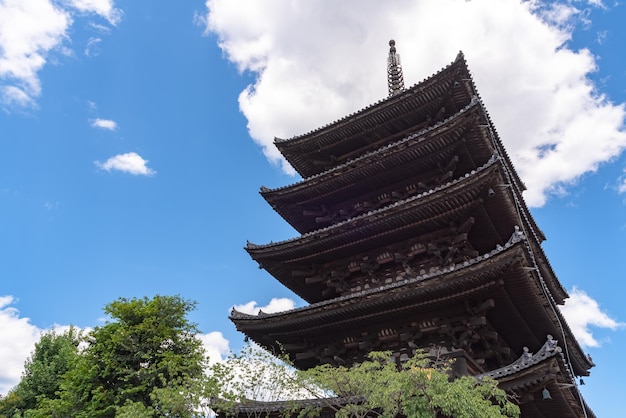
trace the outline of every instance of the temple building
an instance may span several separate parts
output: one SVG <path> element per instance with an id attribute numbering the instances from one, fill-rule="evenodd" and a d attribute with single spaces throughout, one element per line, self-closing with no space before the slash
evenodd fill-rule
<path id="1" fill-rule="evenodd" d="M 517 401 L 524 417 L 595 417 L 578 392 L 577 378 L 588 375 L 593 363 L 581 348 L 558 308 L 568 296 L 540 247 L 545 238 L 522 199 L 523 186 L 479 96 L 462 52 L 452 63 L 429 78 L 405 89 L 399 57 L 391 40 L 388 63 L 388 97 L 364 109 L 314 131 L 288 139 L 275 139 L 276 147 L 304 180 L 276 189 L 261 188 L 261 194 L 273 209 L 301 234 L 297 238 L 261 245 L 248 243 L 246 250 L 261 267 L 307 302 L 307 306 L 280 313 L 251 315 L 232 310 L 231 319 L 237 328 L 258 344 L 270 350 L 285 349 L 298 368 L 309 368 L 320 364 L 349 365 L 362 361 L 371 350 L 390 350 L 399 362 L 409 358 L 418 348 L 454 359 L 454 375 L 491 376 Z"/>

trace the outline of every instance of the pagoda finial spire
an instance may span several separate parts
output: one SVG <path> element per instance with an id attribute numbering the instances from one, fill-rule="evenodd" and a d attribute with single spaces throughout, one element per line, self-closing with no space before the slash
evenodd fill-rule
<path id="1" fill-rule="evenodd" d="M 387 71 L 388 75 L 388 86 L 389 96 L 392 96 L 401 92 L 405 90 L 402 69 L 400 62 L 400 56 L 396 53 L 395 42 L 393 39 L 389 41 L 390 50 L 389 51 Z"/>

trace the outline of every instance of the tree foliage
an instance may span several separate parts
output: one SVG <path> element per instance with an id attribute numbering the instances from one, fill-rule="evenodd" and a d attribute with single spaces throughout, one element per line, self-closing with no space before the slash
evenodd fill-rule
<path id="1" fill-rule="evenodd" d="M 34 390 L 36 402 L 30 405 L 25 417 L 145 417 L 187 417 L 206 416 L 204 409 L 210 382 L 205 373 L 207 362 L 202 343 L 196 336 L 198 332 L 196 325 L 188 321 L 187 314 L 195 307 L 195 303 L 176 296 L 156 296 L 150 299 L 119 299 L 107 305 L 105 311 L 111 319 L 104 325 L 95 328 L 83 338 L 84 349 L 77 353 L 66 370 L 56 375 L 53 384 Z M 46 381 L 47 374 L 38 369 L 33 374 L 37 381 Z M 15 392 L 19 394 L 24 378 Z M 19 416 L 9 413 L 8 417 Z"/>
<path id="2" fill-rule="evenodd" d="M 111 320 L 82 337 L 73 329 L 62 334 L 44 333 L 26 363 L 22 381 L 4 398 L 0 399 L 0 417 L 23 418 L 175 417 L 188 418 L 209 416 L 209 405 L 226 414 L 244 413 L 256 418 L 274 413 L 276 404 L 251 403 L 252 400 L 278 401 L 283 415 L 315 416 L 322 408 L 333 411 L 339 418 L 392 417 L 402 415 L 413 418 L 432 418 L 438 416 L 495 418 L 519 416 L 519 408 L 510 402 L 494 380 L 467 377 L 450 380 L 447 365 L 432 361 L 421 352 L 399 365 L 388 352 L 374 352 L 362 363 L 347 367 L 319 366 L 302 372 L 291 367 L 286 358 L 277 358 L 253 346 L 247 346 L 241 354 L 231 356 L 226 362 L 213 364 L 207 373 L 208 364 L 196 326 L 186 318 L 196 303 L 175 296 L 157 296 L 151 299 L 119 299 L 104 307 Z M 299 399 L 316 399 L 304 409 Z"/>
<path id="3" fill-rule="evenodd" d="M 514 417 L 519 416 L 519 408 L 508 400 L 505 392 L 497 387 L 497 382 L 490 379 L 478 380 L 470 376 L 464 376 L 450 381 L 447 365 L 434 363 L 424 354 L 419 352 L 412 358 L 398 366 L 391 358 L 389 352 L 372 352 L 366 361 L 348 368 L 323 365 L 300 373 L 300 378 L 309 384 L 322 388 L 327 392 L 344 399 L 357 401 L 348 403 L 336 413 L 341 418 L 353 417 L 378 416 L 390 418 L 400 415 L 418 418 L 432 418 L 439 414 L 450 417 L 463 418 L 479 417 L 484 418 Z"/>
<path id="4" fill-rule="evenodd" d="M 275 356 L 255 345 L 247 344 L 239 354 L 233 353 L 223 362 L 213 364 L 210 369 L 210 374 L 215 383 L 214 387 L 218 389 L 213 400 L 213 407 L 222 415 L 246 415 L 251 418 L 260 418 L 268 416 L 272 410 L 274 402 L 281 402 L 281 412 L 285 417 L 299 414 L 301 410 L 301 404 L 296 400 L 311 397 L 303 379 L 299 379 L 296 369 L 292 367 L 286 356 Z"/>
<path id="5" fill-rule="evenodd" d="M 371 417 L 392 418 L 399 415 L 414 418 L 432 418 L 438 416 L 446 416 L 460 418 L 488 418 L 519 417 L 519 408 L 508 400 L 505 392 L 497 387 L 497 382 L 490 379 L 478 380 L 467 375 L 450 381 L 447 364 L 440 362 L 434 362 L 421 352 L 399 366 L 387 352 L 374 352 L 362 363 L 347 367 L 323 365 L 304 371 L 296 370 L 283 361 L 273 361 L 265 354 L 258 355 L 259 351 L 248 348 L 242 355 L 234 356 L 225 363 L 217 366 L 219 370 L 216 375 L 223 377 L 238 375 L 237 379 L 222 383 L 220 387 L 229 389 L 222 392 L 222 409 L 232 414 L 246 410 L 249 416 L 268 415 L 258 403 L 256 408 L 245 408 L 246 404 L 254 406 L 250 399 L 283 400 L 282 412 L 287 415 L 297 413 L 303 404 L 292 399 L 314 398 L 318 407 L 305 409 L 300 415 L 316 415 L 322 406 L 334 411 L 338 418 L 358 418 Z"/>
<path id="6" fill-rule="evenodd" d="M 218 381 L 220 392 L 217 396 L 224 401 L 231 401 L 235 403 L 240 403 L 248 400 L 277 401 L 292 397 L 298 389 L 297 385 L 293 386 L 295 382 L 294 375 L 295 369 L 291 368 L 288 361 L 284 361 L 279 357 L 274 356 L 268 352 L 252 345 L 246 345 L 239 354 L 233 352 L 225 362 L 214 363 L 211 368 L 211 376 Z"/>
<path id="7" fill-rule="evenodd" d="M 33 353 L 25 362 L 23 375 L 19 383 L 5 398 L 0 401 L 0 416 L 13 417 L 11 416 L 29 415 L 42 402 L 58 398 L 57 392 L 60 388 L 62 377 L 74 367 L 78 354 L 78 345 L 81 337 L 75 328 L 71 327 L 66 332 L 60 333 L 53 331 L 42 334 L 39 341 L 35 345 Z"/>

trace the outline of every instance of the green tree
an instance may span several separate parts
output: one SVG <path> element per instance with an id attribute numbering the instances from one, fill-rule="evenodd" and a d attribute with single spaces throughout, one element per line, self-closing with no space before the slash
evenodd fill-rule
<path id="1" fill-rule="evenodd" d="M 227 416 L 244 414 L 251 418 L 260 418 L 268 416 L 271 409 L 271 404 L 278 401 L 288 401 L 281 404 L 281 411 L 283 416 L 298 415 L 301 409 L 298 399 L 311 397 L 305 381 L 298 378 L 296 369 L 292 367 L 286 356 L 275 356 L 255 345 L 248 344 L 238 353 L 233 353 L 223 362 L 214 363 L 210 369 L 210 376 L 215 381 L 214 386 L 217 390 L 213 402 L 214 409 Z M 254 406 L 250 408 L 239 409 L 241 406 Z M 258 403 L 253 401 L 263 401 Z"/>
<path id="2" fill-rule="evenodd" d="M 189 417 L 202 416 L 201 408 L 204 402 L 208 381 L 205 375 L 206 359 L 202 343 L 196 336 L 198 332 L 197 327 L 187 319 L 187 314 L 195 308 L 196 303 L 177 296 L 155 296 L 154 298 L 130 299 L 121 298 L 107 305 L 104 310 L 112 319 L 103 326 L 97 327 L 86 337 L 86 347 L 82 352 L 74 369 L 67 373 L 61 385 L 60 398 L 42 405 L 38 416 L 61 417 L 69 416 L 76 417 L 152 416 Z"/>
<path id="3" fill-rule="evenodd" d="M 447 365 L 434 363 L 424 353 L 419 353 L 399 366 L 391 360 L 389 352 L 372 352 L 366 361 L 348 368 L 324 365 L 305 371 L 299 372 L 299 378 L 303 380 L 308 387 L 319 387 L 327 393 L 349 401 L 336 414 L 341 418 L 375 416 L 390 418 L 400 415 L 418 418 L 432 418 L 438 416 L 461 418 L 481 417 L 486 418 L 515 417 L 519 416 L 519 408 L 508 400 L 505 392 L 497 387 L 497 382 L 491 379 L 478 380 L 470 376 L 464 376 L 450 381 Z"/>
<path id="4" fill-rule="evenodd" d="M 243 408 L 251 399 L 274 400 L 289 400 L 281 405 L 281 411 L 287 415 L 297 413 L 315 415 L 319 410 L 300 411 L 296 398 L 318 398 L 318 404 L 335 411 L 336 416 L 342 418 L 355 418 L 374 417 L 391 418 L 401 415 L 413 418 L 432 418 L 438 416 L 465 418 L 479 417 L 486 418 L 519 417 L 519 408 L 508 400 L 505 392 L 497 387 L 497 382 L 490 379 L 478 380 L 467 375 L 450 381 L 447 364 L 440 362 L 434 362 L 419 351 L 414 357 L 398 366 L 388 352 L 372 352 L 366 361 L 348 368 L 323 365 L 304 371 L 297 371 L 283 361 L 273 361 L 265 354 L 257 355 L 258 351 L 248 348 L 242 355 L 234 356 L 225 363 L 213 367 L 214 375 L 220 382 L 222 403 L 217 407 L 229 415 L 244 410 L 251 416 L 265 416 L 267 411 L 263 411 L 260 404 L 256 404 L 257 408 Z"/>
<path id="5" fill-rule="evenodd" d="M 75 328 L 71 327 L 68 331 L 58 334 L 53 331 L 42 334 L 31 355 L 25 362 L 24 371 L 20 382 L 7 396 L 0 401 L 0 416 L 10 417 L 29 416 L 39 405 L 47 400 L 58 398 L 57 392 L 60 388 L 62 378 L 67 372 L 75 367 L 78 356 L 78 345 L 81 337 Z"/>

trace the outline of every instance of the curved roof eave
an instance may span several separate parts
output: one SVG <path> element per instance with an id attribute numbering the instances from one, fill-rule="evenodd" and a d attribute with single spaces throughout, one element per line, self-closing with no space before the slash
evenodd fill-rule
<path id="1" fill-rule="evenodd" d="M 456 65 L 469 72 L 463 53 L 459 52 L 457 56 L 453 62 L 444 67 L 434 74 L 408 88 L 403 92 L 395 95 L 386 97 L 357 111 L 328 124 L 303 134 L 284 139 L 275 137 L 274 143 L 278 146 L 291 145 L 296 143 L 306 141 L 325 132 L 335 129 L 344 124 L 349 123 L 353 123 L 368 116 L 371 111 L 385 105 L 389 105 L 402 100 L 402 98 L 412 95 L 414 90 L 418 89 L 429 83 L 434 83 L 449 71 L 453 70 Z"/>
<path id="2" fill-rule="evenodd" d="M 458 112 L 432 126 L 409 135 L 397 141 L 392 142 L 374 150 L 368 152 L 324 171 L 288 185 L 282 186 L 275 188 L 262 188 L 260 192 L 263 197 L 267 200 L 270 195 L 282 192 L 306 187 L 310 184 L 319 182 L 323 182 L 327 178 L 332 178 L 345 169 L 357 165 L 362 166 L 368 161 L 378 157 L 382 153 L 386 151 L 401 147 L 408 142 L 420 137 L 428 135 L 439 130 L 444 129 L 452 122 L 469 112 L 474 108 L 481 108 L 480 104 L 478 100 L 474 100 Z"/>
<path id="3" fill-rule="evenodd" d="M 282 320 L 286 317 L 296 315 L 306 317 L 310 315 L 310 313 L 323 311 L 328 307 L 335 306 L 338 304 L 349 305 L 351 304 L 356 305 L 361 304 L 361 300 L 374 300 L 373 296 L 385 294 L 391 290 L 408 286 L 412 284 L 425 282 L 427 280 L 431 282 L 453 271 L 458 273 L 476 266 L 481 262 L 499 256 L 509 255 L 512 258 L 511 252 L 521 250 L 522 246 L 518 244 L 526 239 L 520 234 L 516 234 L 503 246 L 499 246 L 490 252 L 452 266 L 442 268 L 434 272 L 429 272 L 416 276 L 412 278 L 374 288 L 366 289 L 346 295 L 281 312 L 271 313 L 266 313 L 261 311 L 256 315 L 239 312 L 233 307 L 229 318 L 235 322 L 240 320 L 249 321 L 266 321 L 271 318 Z"/>
<path id="4" fill-rule="evenodd" d="M 409 203 L 417 203 L 417 201 L 433 195 L 441 191 L 448 190 L 467 181 L 471 181 L 477 175 L 483 173 L 487 173 L 490 168 L 495 167 L 500 160 L 497 156 L 493 156 L 487 163 L 462 177 L 458 178 L 427 191 L 397 202 L 385 207 L 368 212 L 327 227 L 316 230 L 291 239 L 265 244 L 256 244 L 248 242 L 245 248 L 251 255 L 256 251 L 283 246 L 290 245 L 312 239 L 317 239 L 321 236 L 330 235 L 352 224 L 359 223 L 369 218 L 379 216 L 400 206 Z"/>

